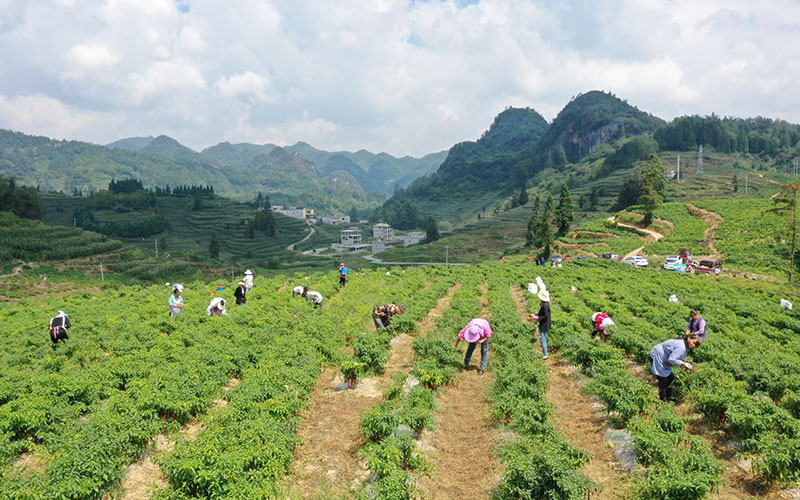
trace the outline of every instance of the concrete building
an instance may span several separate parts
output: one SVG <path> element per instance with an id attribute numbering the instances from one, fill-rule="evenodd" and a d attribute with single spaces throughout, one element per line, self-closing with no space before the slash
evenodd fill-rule
<path id="1" fill-rule="evenodd" d="M 426 235 L 425 232 L 419 231 L 413 231 L 406 234 L 403 238 L 403 243 L 404 247 L 405 247 L 417 244 L 424 240 Z"/>
<path id="2" fill-rule="evenodd" d="M 372 254 L 374 255 L 381 252 L 385 251 L 393 247 L 393 245 L 387 242 L 374 240 L 372 243 Z"/>
<path id="3" fill-rule="evenodd" d="M 290 217 L 302 220 L 308 220 L 314 218 L 314 210 L 301 207 L 296 208 L 292 209 L 285 208 L 280 205 L 271 205 L 271 211 L 275 213 L 279 213 Z"/>
<path id="4" fill-rule="evenodd" d="M 350 224 L 350 215 L 323 215 L 321 218 L 321 222 L 327 224 L 335 225 L 346 224 L 344 223 Z"/>
<path id="5" fill-rule="evenodd" d="M 341 230 L 340 235 L 340 244 L 344 247 L 348 247 L 357 246 L 362 244 L 362 235 L 360 230 L 356 229 L 347 229 L 345 230 Z"/>
<path id="6" fill-rule="evenodd" d="M 385 242 L 390 242 L 394 240 L 394 231 L 390 225 L 384 223 L 380 223 L 373 226 L 373 239 L 378 241 Z"/>

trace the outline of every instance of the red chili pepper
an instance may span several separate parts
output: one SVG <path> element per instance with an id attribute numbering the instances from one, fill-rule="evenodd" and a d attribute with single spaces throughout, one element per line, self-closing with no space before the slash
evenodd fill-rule
<path id="1" fill-rule="evenodd" d="M 780 407 L 778 406 L 780 406 L 779 401 L 780 400 L 776 400 L 776 406 Z"/>

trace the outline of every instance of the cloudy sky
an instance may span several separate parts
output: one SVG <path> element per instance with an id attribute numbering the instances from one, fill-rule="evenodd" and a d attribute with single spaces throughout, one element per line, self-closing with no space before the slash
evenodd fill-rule
<path id="1" fill-rule="evenodd" d="M 367 150 L 417 156 L 448 148 L 457 142 L 476 139 L 505 106 L 533 107 L 550 122 L 573 95 L 597 88 L 611 92 L 640 108 L 668 120 L 684 114 L 711 114 L 745 117 L 760 115 L 800 123 L 800 8 L 798 0 L 587 0 L 583 1 L 485 0 L 0 0 L 0 127 L 55 138 L 77 139 L 103 144 L 125 137 L 166 134 L 199 151 L 220 141 L 289 144 L 302 140 L 324 150 Z"/>

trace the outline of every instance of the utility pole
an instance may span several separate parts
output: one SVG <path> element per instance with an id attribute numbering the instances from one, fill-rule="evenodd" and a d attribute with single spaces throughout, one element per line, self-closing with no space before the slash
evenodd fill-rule
<path id="1" fill-rule="evenodd" d="M 678 155 L 677 158 L 677 182 L 680 182 L 680 155 Z"/>
<path id="2" fill-rule="evenodd" d="M 449 266 L 449 247 L 450 246 L 446 245 L 446 267 Z"/>
<path id="3" fill-rule="evenodd" d="M 746 173 L 745 180 L 745 193 L 747 196 L 748 192 L 748 176 Z"/>
<path id="4" fill-rule="evenodd" d="M 100 261 L 100 267 L 101 277 L 101 281 L 104 281 L 104 273 L 103 268 L 102 261 Z"/>
<path id="5" fill-rule="evenodd" d="M 155 243 L 155 257 L 158 258 L 158 238 L 154 239 Z"/>
<path id="6" fill-rule="evenodd" d="M 698 176 L 703 174 L 703 158 L 702 154 L 703 148 L 702 143 L 699 147 L 698 157 L 697 172 Z"/>
<path id="7" fill-rule="evenodd" d="M 76 217 L 73 217 L 73 226 L 76 227 Z"/>

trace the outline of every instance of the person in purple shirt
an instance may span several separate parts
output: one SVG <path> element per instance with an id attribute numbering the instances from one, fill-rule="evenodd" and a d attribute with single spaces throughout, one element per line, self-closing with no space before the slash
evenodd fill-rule
<path id="1" fill-rule="evenodd" d="M 659 398 L 663 401 L 668 401 L 672 399 L 672 384 L 674 380 L 673 367 L 682 366 L 688 370 L 696 370 L 692 362 L 684 361 L 690 350 L 693 350 L 701 344 L 702 340 L 696 334 L 692 334 L 685 338 L 670 339 L 660 343 L 653 347 L 650 352 L 651 364 L 651 371 L 658 378 Z"/>
<path id="2" fill-rule="evenodd" d="M 687 336 L 694 334 L 696 334 L 699 338 L 704 340 L 707 339 L 706 322 L 699 314 L 696 310 L 690 310 L 690 320 L 687 326 L 686 333 Z"/>

